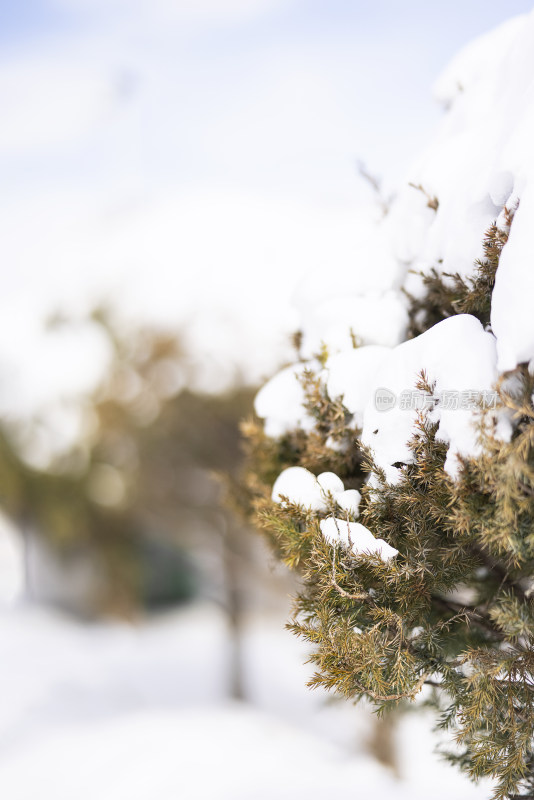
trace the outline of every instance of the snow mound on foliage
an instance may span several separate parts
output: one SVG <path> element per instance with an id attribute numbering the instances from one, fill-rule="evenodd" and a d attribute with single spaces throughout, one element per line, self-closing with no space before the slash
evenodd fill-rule
<path id="1" fill-rule="evenodd" d="M 450 444 L 444 468 L 453 478 L 459 469 L 458 456 L 474 456 L 480 452 L 479 434 L 477 428 L 477 410 L 482 404 L 489 408 L 493 403 L 492 388 L 497 378 L 497 358 L 495 337 L 484 330 L 480 322 L 472 315 L 458 315 L 443 321 L 421 335 L 398 346 L 383 360 L 375 379 L 375 392 L 387 391 L 395 402 L 384 411 L 374 396 L 365 408 L 362 442 L 373 450 L 375 462 L 384 470 L 389 481 L 396 482 L 400 477 L 400 470 L 393 465 L 410 463 L 414 458 L 407 444 L 412 435 L 418 414 L 426 406 L 430 420 L 439 424 L 436 439 Z M 507 415 L 495 413 L 496 435 L 508 440 L 512 429 Z M 423 370 L 433 391 L 431 396 L 414 389 Z"/>
<path id="2" fill-rule="evenodd" d="M 345 406 L 354 416 L 354 424 L 361 429 L 363 423 L 363 412 L 369 400 L 369 394 L 373 387 L 375 377 L 386 355 L 390 352 L 389 348 L 371 345 L 349 350 L 335 355 L 329 358 L 326 365 L 326 386 L 329 396 L 333 399 L 341 397 Z"/>
<path id="3" fill-rule="evenodd" d="M 297 504 L 315 511 L 327 511 L 330 499 L 334 500 L 339 506 L 354 516 L 358 516 L 358 509 L 361 496 L 357 490 L 346 490 L 340 478 L 332 472 L 324 472 L 316 477 L 307 469 L 298 466 L 285 469 L 276 480 L 272 492 L 272 498 L 275 502 L 283 503 L 283 497 L 292 503 Z"/>
<path id="4" fill-rule="evenodd" d="M 324 538 L 332 545 L 339 544 L 346 548 L 351 549 L 354 555 L 378 555 L 382 560 L 387 561 L 398 555 L 398 551 L 382 539 L 376 539 L 369 529 L 360 524 L 331 517 L 320 521 L 320 527 Z"/>
<path id="5" fill-rule="evenodd" d="M 355 413 L 362 428 L 361 441 L 371 449 L 376 465 L 384 470 L 388 482 L 395 483 L 400 479 L 402 465 L 412 462 L 413 456 L 408 444 L 414 433 L 417 420 L 423 410 L 438 426 L 436 438 L 449 445 L 444 468 L 452 478 L 457 475 L 461 458 L 480 454 L 480 408 L 492 409 L 497 401 L 493 388 L 498 378 L 496 340 L 474 316 L 463 314 L 446 319 L 419 336 L 390 349 L 369 347 L 336 356 L 330 362 L 333 366 L 325 371 L 327 389 L 346 397 L 349 409 Z M 316 511 L 327 510 L 327 492 L 331 492 L 337 504 L 355 514 L 360 500 L 346 492 L 340 479 L 331 473 L 325 473 L 317 478 L 303 467 L 292 467 L 282 471 L 273 488 L 272 498 L 278 502 L 281 496 Z M 509 440 L 512 430 L 509 414 L 494 409 L 489 419 L 494 425 L 493 433 L 503 440 Z M 416 388 L 422 375 L 426 378 L 432 394 Z M 380 397 L 388 397 L 388 405 L 380 404 Z M 334 481 L 327 482 L 325 476 L 332 476 Z"/>
<path id="6" fill-rule="evenodd" d="M 256 414 L 265 421 L 264 429 L 268 436 L 279 437 L 299 427 L 308 432 L 313 428 L 313 420 L 304 408 L 305 396 L 301 381 L 304 371 L 312 365 L 308 363 L 297 363 L 285 368 L 268 381 L 260 390 L 256 396 L 254 406 Z"/>

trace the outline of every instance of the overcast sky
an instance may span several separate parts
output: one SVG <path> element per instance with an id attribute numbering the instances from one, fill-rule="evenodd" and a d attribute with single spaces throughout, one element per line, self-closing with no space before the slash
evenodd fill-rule
<path id="1" fill-rule="evenodd" d="M 156 320 L 181 326 L 204 364 L 206 385 L 219 385 L 238 363 L 251 380 L 268 373 L 284 355 L 284 336 L 299 322 L 289 303 L 292 290 L 311 270 L 350 269 L 356 257 L 356 236 L 372 200 L 369 188 L 358 176 L 358 160 L 394 186 L 431 135 L 441 115 L 430 94 L 435 77 L 460 47 L 508 17 L 531 9 L 531 2 L 483 0 L 417 2 L 324 0 L 22 0 L 0 3 L 0 259 L 4 286 L 0 296 L 0 362 L 29 387 L 41 319 L 52 309 L 81 314 L 106 298 L 132 320 Z M 83 372 L 85 356 L 83 350 L 77 368 Z"/>

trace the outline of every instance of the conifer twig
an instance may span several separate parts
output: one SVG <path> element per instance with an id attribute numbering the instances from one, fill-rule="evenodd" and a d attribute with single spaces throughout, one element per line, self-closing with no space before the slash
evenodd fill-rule
<path id="1" fill-rule="evenodd" d="M 466 619 L 474 625 L 490 633 L 500 639 L 504 639 L 505 635 L 500 631 L 493 627 L 480 612 L 473 608 L 433 595 L 432 600 L 438 605 L 453 612 L 458 612 L 462 615 L 465 615 Z"/>
<path id="2" fill-rule="evenodd" d="M 405 699 L 411 699 L 413 700 L 427 680 L 430 673 L 426 671 L 419 679 L 413 689 L 409 692 L 405 692 L 393 694 L 383 695 L 375 692 L 370 689 L 365 687 L 357 681 L 354 681 L 354 683 L 360 691 L 368 695 L 373 699 L 377 701 L 387 701 Z"/>
<path id="3" fill-rule="evenodd" d="M 340 595 L 348 599 L 357 600 L 362 600 L 368 602 L 373 602 L 367 592 L 354 593 L 350 593 L 340 587 L 335 578 L 336 562 L 336 554 L 334 549 L 334 554 L 332 564 L 332 585 Z"/>

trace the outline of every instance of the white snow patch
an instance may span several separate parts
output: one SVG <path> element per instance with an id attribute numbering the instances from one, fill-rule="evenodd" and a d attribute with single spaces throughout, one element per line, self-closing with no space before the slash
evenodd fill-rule
<path id="1" fill-rule="evenodd" d="M 348 506 L 356 509 L 353 513 L 357 514 L 357 508 L 360 497 L 356 491 L 357 498 L 344 489 L 344 484 L 338 476 L 331 472 L 325 472 L 316 477 L 307 469 L 296 466 L 285 469 L 276 480 L 272 492 L 272 499 L 276 502 L 282 502 L 282 497 L 286 497 L 290 502 L 301 505 L 315 511 L 325 511 L 328 507 L 329 499 L 332 498 L 341 505 L 344 503 Z"/>
<path id="2" fill-rule="evenodd" d="M 341 397 L 345 406 L 354 416 L 354 424 L 361 429 L 363 423 L 363 413 L 369 400 L 374 387 L 376 374 L 383 360 L 390 351 L 387 347 L 369 345 L 356 348 L 340 353 L 329 358 L 326 365 L 326 385 L 329 396 L 333 399 Z"/>
<path id="3" fill-rule="evenodd" d="M 306 431 L 313 430 L 314 420 L 304 409 L 305 395 L 300 379 L 304 371 L 312 365 L 307 362 L 294 364 L 280 371 L 263 386 L 255 397 L 254 407 L 257 415 L 265 420 L 264 428 L 267 435 L 276 438 L 296 428 L 301 428 Z"/>
<path id="4" fill-rule="evenodd" d="M 532 223 L 534 219 L 534 167 L 531 181 L 521 194 L 521 201 L 515 214 L 509 239 L 502 252 L 497 272 L 492 301 L 492 326 L 497 338 L 498 368 L 502 372 L 514 369 L 518 363 L 529 362 L 534 358 L 534 329 L 532 309 L 532 298 L 534 294 L 534 277 L 532 267 L 534 263 L 534 243 L 532 239 Z M 534 138 L 534 113 L 531 130 Z M 534 103 L 534 92 L 530 102 Z"/>
<path id="5" fill-rule="evenodd" d="M 347 490 L 336 495 L 335 500 L 339 506 L 353 516 L 357 517 L 359 513 L 359 506 L 361 499 L 361 495 L 359 491 L 353 489 L 351 490 Z"/>
<path id="6" fill-rule="evenodd" d="M 366 231 L 358 243 L 358 262 L 350 274 L 334 267 L 319 269 L 305 278 L 294 299 L 302 317 L 303 353 L 315 353 L 323 342 L 331 353 L 324 376 L 330 397 L 342 396 L 346 406 L 354 415 L 355 426 L 363 427 L 362 441 L 371 448 L 388 481 L 395 482 L 401 476 L 397 464 L 407 464 L 412 457 L 407 445 L 413 434 L 418 408 L 400 408 L 399 395 L 412 391 L 423 368 L 439 393 L 490 393 L 502 373 L 514 369 L 518 363 L 534 363 L 534 316 L 530 305 L 534 290 L 534 246 L 531 233 L 534 202 L 534 11 L 476 40 L 452 62 L 437 83 L 436 94 L 448 110 L 436 136 L 408 174 L 386 216 L 378 224 L 365 220 Z M 484 236 L 494 222 L 510 234 L 500 259 L 492 299 L 491 334 L 474 318 L 464 314 L 447 319 L 414 340 L 399 344 L 405 335 L 407 316 L 403 289 L 419 298 L 426 292 L 419 272 L 450 274 L 472 277 L 478 260 L 484 258 Z M 453 477 L 458 476 L 459 456 L 475 456 L 481 453 L 474 408 L 451 406 L 439 399 L 429 416 L 439 424 L 438 438 L 449 445 L 445 469 Z M 375 408 L 373 393 L 380 387 L 397 395 L 397 406 L 386 412 Z M 509 415 L 495 414 L 496 435 L 506 441 L 512 433 Z M 302 419 L 302 410 L 278 414 L 278 427 L 286 430 Z M 351 350 L 352 333 L 367 346 Z M 283 407 L 286 399 L 281 388 L 275 403 Z"/>
<path id="7" fill-rule="evenodd" d="M 178 794 L 192 800 L 243 800 L 279 797 L 283 800 L 313 800 L 346 793 L 347 786 L 357 786 L 362 797 L 446 800 L 452 796 L 461 800 L 488 797 L 488 784 L 476 787 L 433 756 L 432 720 L 420 715 L 409 715 L 399 721 L 398 742 L 403 780 L 399 781 L 363 752 L 363 742 L 369 738 L 372 714 L 363 707 L 326 703 L 324 694 L 307 690 L 304 685 L 312 670 L 303 664 L 302 644 L 282 629 L 285 612 L 273 619 L 253 616 L 246 628 L 243 644 L 247 691 L 254 706 L 225 701 L 227 688 L 228 644 L 224 617 L 217 608 L 197 605 L 135 627 L 108 623 L 82 625 L 43 609 L 19 608 L 0 615 L 3 704 L 0 725 L 0 782 L 9 800 L 31 800 L 43 793 L 58 800 L 112 798 L 119 800 L 144 800 L 148 797 L 171 798 Z M 264 769 L 268 752 L 270 769 Z"/>
<path id="8" fill-rule="evenodd" d="M 476 259 L 483 256 L 482 245 L 484 233 L 495 220 L 503 221 L 503 209 L 517 210 L 499 264 L 492 300 L 491 325 L 496 338 L 499 371 L 512 370 L 518 363 L 530 361 L 534 356 L 534 317 L 531 312 L 530 299 L 534 290 L 534 277 L 531 267 L 534 256 L 531 231 L 534 208 L 534 154 L 532 148 L 534 133 L 534 16 L 533 12 L 513 19 L 474 41 L 455 58 L 436 84 L 436 94 L 448 111 L 437 137 L 411 172 L 410 180 L 438 199 L 439 207 L 422 228 L 419 241 L 412 255 L 411 267 L 426 272 L 432 267 L 443 273 L 473 274 Z M 395 211 L 401 231 L 404 223 L 426 199 L 424 193 L 413 191 L 400 197 Z M 405 283 L 410 291 L 421 292 L 419 278 L 410 276 Z"/>
<path id="9" fill-rule="evenodd" d="M 365 408 L 362 442 L 373 450 L 376 463 L 384 469 L 389 482 L 396 482 L 400 477 L 400 469 L 392 465 L 398 463 L 411 463 L 413 456 L 408 446 L 420 408 L 412 398 L 420 373 L 424 370 L 431 385 L 435 383 L 436 404 L 429 414 L 432 420 L 439 423 L 437 438 L 450 445 L 444 469 L 452 476 L 456 476 L 459 465 L 457 455 L 472 456 L 481 452 L 476 422 L 476 408 L 456 407 L 450 401 L 451 396 L 462 397 L 462 393 L 478 393 L 491 392 L 498 375 L 495 337 L 484 330 L 480 322 L 470 315 L 458 315 L 443 321 L 421 335 L 398 346 L 383 361 L 376 378 L 376 388 L 386 389 L 397 397 L 395 406 L 385 411 L 375 404 L 375 398 L 370 400 Z M 505 440 L 511 436 L 511 426 L 508 418 L 502 414 L 498 417 L 496 434 Z"/>
<path id="10" fill-rule="evenodd" d="M 333 496 L 344 492 L 344 485 L 340 478 L 334 472 L 323 472 L 317 477 L 317 481 L 324 493 L 331 493 Z"/>
<path id="11" fill-rule="evenodd" d="M 346 548 L 351 549 L 355 555 L 370 554 L 379 555 L 385 562 L 398 555 L 398 551 L 382 539 L 376 539 L 370 530 L 359 523 L 345 521 L 332 517 L 320 521 L 321 531 L 326 540 L 333 545 L 340 544 Z"/>
<path id="12" fill-rule="evenodd" d="M 352 334 L 356 336 L 360 343 L 370 345 L 394 346 L 404 339 L 407 323 L 406 303 L 398 291 L 389 289 L 383 292 L 372 291 L 349 294 L 341 286 L 339 296 L 319 302 L 316 306 L 310 308 L 305 316 L 303 325 L 304 335 L 303 353 L 307 358 L 320 351 L 321 345 L 325 344 L 330 352 L 334 354 L 351 346 Z"/>
<path id="13" fill-rule="evenodd" d="M 0 513 L 0 608 L 11 605 L 22 596 L 24 585 L 24 556 L 22 538 L 20 533 L 13 525 L 6 516 Z"/>

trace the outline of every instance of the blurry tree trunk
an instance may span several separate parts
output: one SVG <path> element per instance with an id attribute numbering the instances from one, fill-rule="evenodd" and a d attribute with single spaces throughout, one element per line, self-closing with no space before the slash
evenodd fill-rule
<path id="1" fill-rule="evenodd" d="M 386 716 L 374 717 L 372 730 L 367 742 L 367 748 L 369 752 L 374 758 L 393 772 L 397 777 L 400 775 L 397 754 L 395 738 L 398 714 L 393 709 Z"/>
<path id="2" fill-rule="evenodd" d="M 31 556 L 30 552 L 31 546 L 31 535 L 30 522 L 26 515 L 22 515 L 17 522 L 18 527 L 21 532 L 22 536 L 23 564 L 24 598 L 27 601 L 33 601 L 33 597 L 30 560 Z"/>
<path id="3" fill-rule="evenodd" d="M 243 668 L 243 653 L 242 640 L 243 618 L 243 585 L 241 573 L 243 559 L 241 551 L 243 545 L 241 532 L 225 517 L 223 518 L 222 541 L 223 550 L 222 557 L 224 573 L 225 603 L 229 636 L 229 694 L 232 699 L 245 700 Z"/>

